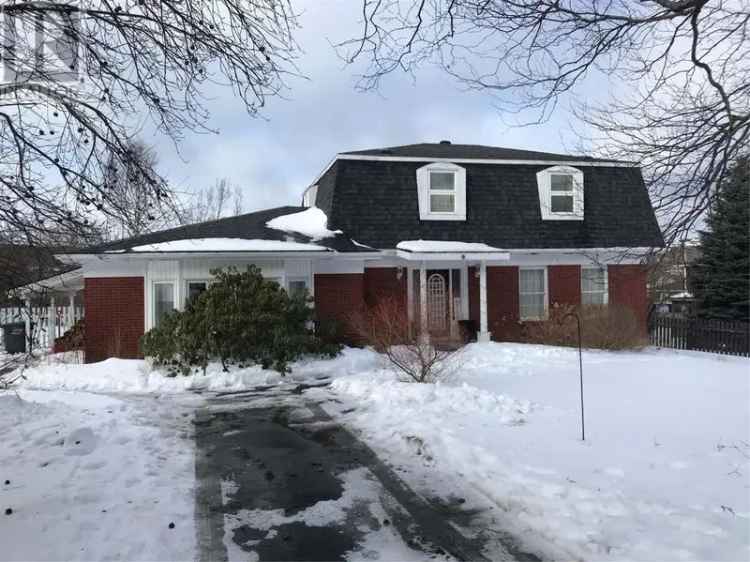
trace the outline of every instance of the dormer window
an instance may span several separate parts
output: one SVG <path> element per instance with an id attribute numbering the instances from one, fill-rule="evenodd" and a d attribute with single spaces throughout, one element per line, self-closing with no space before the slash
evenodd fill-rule
<path id="1" fill-rule="evenodd" d="M 455 172 L 434 171 L 429 173 L 430 183 L 430 213 L 455 213 Z"/>
<path id="2" fill-rule="evenodd" d="M 583 173 L 578 169 L 566 166 L 556 166 L 537 172 L 537 179 L 541 214 L 543 220 L 583 220 L 584 216 L 583 185 Z"/>
<path id="3" fill-rule="evenodd" d="M 465 169 L 450 163 L 434 163 L 417 169 L 417 179 L 420 220 L 466 220 L 466 204 L 465 200 L 466 184 Z"/>

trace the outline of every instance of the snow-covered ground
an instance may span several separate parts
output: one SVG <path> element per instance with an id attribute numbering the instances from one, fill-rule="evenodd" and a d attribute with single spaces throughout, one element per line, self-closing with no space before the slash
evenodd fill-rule
<path id="1" fill-rule="evenodd" d="M 334 381 L 333 390 L 348 403 L 336 409 L 346 422 L 361 431 L 363 438 L 392 463 L 406 469 L 413 484 L 439 493 L 466 496 L 469 507 L 487 508 L 487 523 L 512 532 L 527 547 L 553 559 L 619 560 L 746 560 L 750 558 L 750 360 L 693 352 L 650 350 L 639 352 L 584 351 L 584 384 L 586 411 L 586 442 L 581 442 L 577 352 L 571 349 L 517 344 L 476 344 L 468 347 L 459 361 L 461 366 L 449 382 L 433 386 L 401 383 L 388 371 L 376 368 Z"/>
<path id="2" fill-rule="evenodd" d="M 24 370 L 24 378 L 10 390 L 0 392 L 0 560 L 196 560 L 195 479 L 193 428 L 194 411 L 205 402 L 191 390 L 238 390 L 282 381 L 278 374 L 258 368 L 236 369 L 224 374 L 218 365 L 211 366 L 205 376 L 171 378 L 151 369 L 145 361 L 112 359 L 87 366 L 76 362 L 73 355 L 58 355 L 45 358 L 34 367 Z M 298 363 L 292 379 L 303 379 L 331 368 L 342 374 L 357 371 L 361 362 L 372 363 L 373 354 L 363 350 L 349 350 L 335 361 L 309 361 Z"/>
<path id="3" fill-rule="evenodd" d="M 515 344 L 473 344 L 464 350 L 455 373 L 445 384 L 423 385 L 400 383 L 378 355 L 368 350 L 348 349 L 336 360 L 310 360 L 293 365 L 292 381 L 328 374 L 336 379 L 331 390 L 310 390 L 311 395 L 329 400 L 326 408 L 354 429 L 384 458 L 399 468 L 412 485 L 438 494 L 465 497 L 467 507 L 480 510 L 483 528 L 510 532 L 528 548 L 550 559 L 614 560 L 745 560 L 750 558 L 750 360 L 716 355 L 651 349 L 641 352 L 584 351 L 586 441 L 581 443 L 577 352 L 571 349 Z M 53 359 L 27 371 L 17 393 L 0 393 L 0 485 L 1 510 L 14 509 L 0 524 L 0 559 L 187 559 L 195 557 L 191 416 L 198 400 L 190 390 L 234 390 L 282 382 L 277 374 L 254 367 L 224 373 L 212 366 L 206 376 L 168 378 L 141 361 L 111 360 L 88 366 Z"/>
<path id="4" fill-rule="evenodd" d="M 194 558 L 195 543 L 193 490 L 194 484 L 194 446 L 190 437 L 192 416 L 190 407 L 176 408 L 174 403 L 162 405 L 155 396 L 127 401 L 108 396 L 76 392 L 22 390 L 17 393 L 9 391 L 0 393 L 0 514 L 0 560 L 186 560 Z"/>

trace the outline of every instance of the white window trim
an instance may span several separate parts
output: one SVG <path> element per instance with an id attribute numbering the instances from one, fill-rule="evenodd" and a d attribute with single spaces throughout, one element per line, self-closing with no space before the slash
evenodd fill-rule
<path id="1" fill-rule="evenodd" d="M 466 169 L 454 164 L 441 162 L 426 165 L 416 170 L 417 180 L 420 220 L 439 220 L 448 221 L 453 220 L 462 221 L 466 220 Z M 450 192 L 454 194 L 454 212 L 432 212 L 430 200 L 430 176 L 432 172 L 454 173 L 454 189 Z M 437 193 L 448 193 L 448 190 L 431 190 Z"/>
<path id="2" fill-rule="evenodd" d="M 579 169 L 568 166 L 561 166 L 557 165 L 543 170 L 537 173 L 537 181 L 541 214 L 543 220 L 584 220 L 584 181 L 583 172 Z M 553 193 L 551 189 L 551 175 L 569 175 L 573 177 L 573 212 L 552 212 L 551 207 L 551 198 Z M 566 194 L 571 192 L 555 192 L 555 194 Z"/>
<path id="3" fill-rule="evenodd" d="M 189 285 L 192 283 L 205 283 L 207 288 L 211 284 L 212 280 L 207 278 L 190 278 L 188 279 L 184 279 L 182 285 L 182 290 L 184 291 L 182 300 L 183 304 L 183 309 L 187 302 L 189 291 Z"/>
<path id="4" fill-rule="evenodd" d="M 518 275 L 518 296 L 519 318 L 520 321 L 543 321 L 548 318 L 549 306 L 548 269 L 545 265 L 544 267 L 520 267 Z M 532 316 L 534 317 L 523 316 L 521 313 L 521 294 L 522 296 L 521 287 L 521 279 L 522 271 L 528 271 L 531 270 L 543 270 L 544 286 L 544 297 L 543 299 L 544 309 L 542 317 Z"/>
<path id="5" fill-rule="evenodd" d="M 287 292 L 290 292 L 290 286 L 292 282 L 304 282 L 308 293 L 310 293 L 310 281 L 309 276 L 301 276 L 287 276 L 286 278 L 285 285 L 284 285 Z"/>
<path id="6" fill-rule="evenodd" d="M 609 300 L 609 291 L 608 272 L 608 268 L 607 264 L 602 266 L 583 266 L 581 269 L 581 286 L 580 290 L 581 294 L 581 304 L 585 306 L 583 302 L 583 294 L 584 296 L 583 284 L 584 270 L 603 270 L 604 274 L 604 293 L 603 304 L 608 306 Z M 590 293 L 599 292 L 601 291 L 587 291 L 584 293 Z"/>
<path id="7" fill-rule="evenodd" d="M 315 206 L 316 202 L 318 189 L 318 185 L 314 184 L 307 188 L 303 194 L 302 207 L 310 207 Z"/>

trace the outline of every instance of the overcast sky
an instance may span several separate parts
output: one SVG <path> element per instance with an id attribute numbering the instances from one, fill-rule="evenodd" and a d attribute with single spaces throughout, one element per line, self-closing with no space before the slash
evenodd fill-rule
<path id="1" fill-rule="evenodd" d="M 210 125 L 220 131 L 219 135 L 188 134 L 181 143 L 179 155 L 170 142 L 157 138 L 143 138 L 156 146 L 160 160 L 159 171 L 168 178 L 177 190 L 194 189 L 210 185 L 217 179 L 225 177 L 243 189 L 245 212 L 285 204 L 299 204 L 301 193 L 336 154 L 343 151 L 450 139 L 455 143 L 479 144 L 563 152 L 572 151 L 575 143 L 568 126 L 569 116 L 560 110 L 546 125 L 518 128 L 509 126 L 510 116 L 503 119 L 490 96 L 475 92 L 467 92 L 451 78 L 437 69 L 425 68 L 414 78 L 404 74 L 394 74 L 387 79 L 379 92 L 362 93 L 355 90 L 357 68 L 345 65 L 329 44 L 356 35 L 361 0 L 309 0 L 294 2 L 295 8 L 303 10 L 296 39 L 305 53 L 298 62 L 300 70 L 308 79 L 291 79 L 285 99 L 271 99 L 260 118 L 251 118 L 229 89 L 219 91 L 209 104 L 211 115 Z"/>

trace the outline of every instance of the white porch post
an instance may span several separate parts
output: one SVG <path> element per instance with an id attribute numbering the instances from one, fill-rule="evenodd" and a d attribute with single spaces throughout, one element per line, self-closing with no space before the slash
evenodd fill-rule
<path id="1" fill-rule="evenodd" d="M 54 296 L 50 296 L 50 301 L 48 311 L 47 342 L 47 346 L 50 351 L 54 351 L 54 343 L 56 332 L 56 311 L 55 300 Z"/>
<path id="2" fill-rule="evenodd" d="M 405 273 L 407 276 L 407 304 L 408 312 L 407 310 L 409 324 L 411 331 L 414 321 L 414 295 L 413 270 L 410 266 L 405 268 Z"/>
<path id="3" fill-rule="evenodd" d="M 26 348 L 26 352 L 29 353 L 33 348 L 33 343 L 31 329 L 32 322 L 31 321 L 32 315 L 31 302 L 31 298 L 25 298 L 25 306 L 26 308 L 24 322 L 25 320 Z"/>
<path id="4" fill-rule="evenodd" d="M 427 324 L 428 320 L 427 315 L 427 291 L 426 272 L 425 263 L 421 261 L 420 266 L 420 338 L 429 339 L 428 325 Z"/>
<path id="5" fill-rule="evenodd" d="M 75 323 L 75 293 L 69 294 L 68 315 L 68 324 L 67 328 L 71 328 Z"/>
<path id="6" fill-rule="evenodd" d="M 486 262 L 480 261 L 480 268 L 479 298 L 480 310 L 480 330 L 477 336 L 478 342 L 489 342 L 491 334 L 488 330 L 487 307 L 487 290 L 486 267 Z"/>

